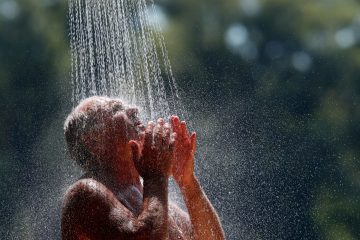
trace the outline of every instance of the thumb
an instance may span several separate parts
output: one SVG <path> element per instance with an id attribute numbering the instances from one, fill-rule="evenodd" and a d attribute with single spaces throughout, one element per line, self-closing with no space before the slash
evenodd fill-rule
<path id="1" fill-rule="evenodd" d="M 191 137 L 190 141 L 191 139 L 192 152 L 195 153 L 196 149 L 196 141 L 197 137 L 196 132 L 193 132 L 191 135 Z"/>
<path id="2" fill-rule="evenodd" d="M 140 149 L 139 144 L 135 141 L 131 140 L 129 143 L 129 144 L 131 148 L 133 159 L 135 161 L 139 159 L 140 157 Z"/>

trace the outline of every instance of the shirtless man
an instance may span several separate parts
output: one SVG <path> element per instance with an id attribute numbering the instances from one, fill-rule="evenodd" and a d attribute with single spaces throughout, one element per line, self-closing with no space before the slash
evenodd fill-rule
<path id="1" fill-rule="evenodd" d="M 201 188 L 198 181 L 194 175 L 194 156 L 196 144 L 196 134 L 189 135 L 185 122 L 180 122 L 178 117 L 172 116 L 170 125 L 160 118 L 156 123 L 150 122 L 145 129 L 137 117 L 138 109 L 125 106 L 120 100 L 103 97 L 93 97 L 85 100 L 69 115 L 65 122 L 65 136 L 71 156 L 85 170 L 85 175 L 68 189 L 65 195 L 62 213 L 62 240 L 89 240 L 152 239 L 156 240 L 169 239 L 194 239 L 198 240 L 225 239 L 224 234 L 217 214 Z M 189 213 L 189 215 L 172 203 L 168 203 L 168 178 L 172 175 L 180 188 Z M 142 184 L 140 176 L 144 179 Z"/>

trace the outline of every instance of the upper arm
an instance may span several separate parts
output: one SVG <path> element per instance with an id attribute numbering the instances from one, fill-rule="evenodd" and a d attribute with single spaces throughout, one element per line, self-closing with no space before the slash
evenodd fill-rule
<path id="1" fill-rule="evenodd" d="M 62 212 L 62 233 L 63 239 L 77 239 L 79 235 L 84 235 L 91 238 L 100 239 L 118 239 L 135 234 L 138 224 L 132 213 L 118 201 L 116 197 L 102 184 L 94 180 L 89 179 L 85 179 L 79 181 L 69 188 L 65 196 L 63 209 Z"/>

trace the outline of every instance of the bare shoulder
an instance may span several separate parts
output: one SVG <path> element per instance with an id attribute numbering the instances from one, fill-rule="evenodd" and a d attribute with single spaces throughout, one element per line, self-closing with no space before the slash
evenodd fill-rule
<path id="1" fill-rule="evenodd" d="M 69 187 L 65 195 L 62 211 L 62 233 L 63 239 L 79 239 L 76 237 L 84 235 L 90 236 L 94 239 L 115 239 L 110 235 L 114 233 L 114 229 L 118 230 L 118 220 L 124 219 L 129 219 L 130 215 L 128 210 L 124 208 L 109 189 L 99 182 L 92 179 L 83 179 L 78 181 Z M 113 212 L 118 213 L 117 218 L 113 218 Z"/>
<path id="2" fill-rule="evenodd" d="M 64 196 L 64 202 L 63 207 L 66 207 L 73 204 L 82 202 L 83 204 L 83 201 L 89 202 L 91 200 L 96 200 L 111 201 L 113 197 L 114 198 L 115 198 L 112 192 L 105 186 L 101 183 L 93 179 L 82 179 L 76 182 L 68 188 Z"/>
<path id="3" fill-rule="evenodd" d="M 116 204 L 116 200 L 112 192 L 107 189 L 104 185 L 97 181 L 92 179 L 81 179 L 68 188 L 64 196 L 63 202 L 62 215 L 63 220 L 70 222 L 81 222 L 91 218 L 95 219 L 100 217 L 105 218 L 104 214 L 107 214 Z"/>

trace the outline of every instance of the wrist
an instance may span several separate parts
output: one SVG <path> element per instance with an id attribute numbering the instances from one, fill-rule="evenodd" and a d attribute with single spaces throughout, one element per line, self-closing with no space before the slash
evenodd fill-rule
<path id="1" fill-rule="evenodd" d="M 163 173 L 153 173 L 149 174 L 144 174 L 144 176 L 142 176 L 142 177 L 145 183 L 146 182 L 162 182 L 167 181 L 168 177 L 167 174 Z"/>
<path id="2" fill-rule="evenodd" d="M 195 175 L 192 175 L 191 179 L 190 177 L 190 181 L 180 187 L 181 192 L 183 196 L 184 201 L 186 204 L 189 210 L 190 207 L 191 209 L 191 203 L 196 199 L 198 199 L 200 186 L 199 187 L 199 183 Z"/>
<path id="3" fill-rule="evenodd" d="M 167 196 L 168 182 L 168 177 L 165 175 L 153 175 L 150 177 L 143 178 L 144 182 L 143 183 L 144 198 L 152 196 L 158 196 L 156 197 L 166 198 Z"/>
<path id="4" fill-rule="evenodd" d="M 197 181 L 197 179 L 193 172 L 192 174 L 191 174 L 187 176 L 183 176 L 183 178 L 177 182 L 181 191 L 184 192 L 185 192 L 191 189 L 191 188 Z"/>

